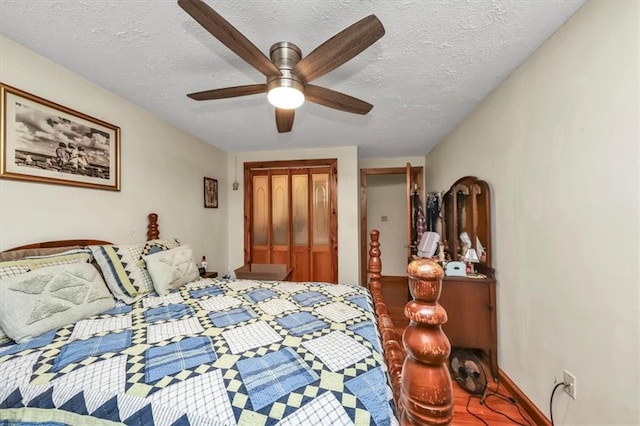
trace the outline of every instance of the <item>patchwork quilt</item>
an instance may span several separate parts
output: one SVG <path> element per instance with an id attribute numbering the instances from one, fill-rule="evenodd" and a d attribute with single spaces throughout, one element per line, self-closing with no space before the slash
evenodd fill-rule
<path id="1" fill-rule="evenodd" d="M 165 296 L 149 295 L 132 305 L 119 304 L 111 311 L 47 333 L 25 343 L 0 346 L 0 423 L 17 421 L 32 424 L 110 424 L 114 422 L 135 425 L 397 425 L 392 398 L 370 298 L 364 288 L 330 284 L 207 279 L 195 281 Z"/>

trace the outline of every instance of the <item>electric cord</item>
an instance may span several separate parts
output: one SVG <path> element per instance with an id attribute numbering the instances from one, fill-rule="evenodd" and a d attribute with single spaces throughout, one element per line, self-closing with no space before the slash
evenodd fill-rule
<path id="1" fill-rule="evenodd" d="M 466 408 L 467 413 L 481 421 L 484 425 L 489 426 L 481 417 L 471 411 L 469 407 L 471 398 L 478 398 L 480 401 L 480 405 L 485 405 L 489 410 L 506 418 L 516 425 L 523 426 L 532 426 L 528 419 L 523 414 L 519 407 L 516 399 L 508 395 L 505 395 L 499 392 L 501 383 L 498 380 L 496 389 L 494 391 L 490 388 L 488 383 L 486 383 L 480 395 L 482 396 L 470 395 L 467 401 Z M 487 399 L 490 395 L 503 400 L 515 406 L 520 416 L 526 423 L 522 423 L 516 420 L 505 413 L 495 409 L 489 405 Z"/>
<path id="2" fill-rule="evenodd" d="M 477 398 L 481 400 L 480 404 L 484 405 L 492 412 L 502 415 L 516 425 L 523 426 L 532 426 L 530 422 L 526 418 L 521 411 L 515 399 L 498 392 L 500 382 L 495 391 L 488 389 L 486 395 L 482 396 L 469 395 L 466 406 L 466 412 L 483 423 L 484 425 L 489 426 L 487 422 L 475 413 L 471 411 L 469 406 L 472 398 Z M 514 405 L 522 418 L 527 423 L 522 423 L 516 420 L 505 413 L 495 409 L 488 404 L 487 398 L 491 396 L 501 399 Z"/>
<path id="3" fill-rule="evenodd" d="M 494 392 L 486 396 L 491 396 L 499 398 L 514 405 L 522 419 L 526 421 L 527 422 L 525 426 L 532 426 L 528 419 L 525 416 L 521 410 L 515 398 L 507 396 L 496 391 L 492 391 Z M 490 409 L 492 408 L 488 406 Z M 504 413 L 499 413 L 502 414 Z M 519 422 L 514 422 L 517 423 Z"/>
<path id="4" fill-rule="evenodd" d="M 488 400 L 486 398 L 484 404 L 490 411 L 491 411 L 501 415 L 509 420 L 513 423 L 520 426 L 531 426 L 531 424 L 526 419 L 524 420 L 528 423 L 521 423 L 511 417 L 505 413 L 499 411 L 493 408 L 488 404 Z M 492 396 L 496 397 L 497 395 L 490 394 L 486 397 Z"/>
<path id="5" fill-rule="evenodd" d="M 550 414 L 551 422 L 552 426 L 556 426 L 554 425 L 553 414 L 553 398 L 556 391 L 560 386 L 565 386 L 565 384 L 564 382 L 560 382 L 555 385 L 551 394 L 550 401 Z"/>
<path id="6" fill-rule="evenodd" d="M 470 402 L 472 398 L 480 398 L 477 396 L 469 395 L 468 400 L 466 406 L 466 411 L 471 415 L 481 421 L 485 426 L 489 426 L 490 425 L 486 422 L 479 416 L 471 411 L 469 407 Z"/>

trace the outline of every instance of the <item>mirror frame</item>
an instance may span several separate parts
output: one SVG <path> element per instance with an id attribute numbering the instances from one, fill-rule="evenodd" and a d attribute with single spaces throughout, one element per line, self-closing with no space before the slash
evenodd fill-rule
<path id="1" fill-rule="evenodd" d="M 477 240 L 481 243 L 484 249 L 484 256 L 480 259 L 479 268 L 482 273 L 492 273 L 491 208 L 491 202 L 490 191 L 488 183 L 473 176 L 466 176 L 457 180 L 443 196 L 443 207 L 441 236 L 449 251 L 453 260 L 457 260 L 461 253 L 461 244 L 459 236 L 462 231 L 460 227 L 460 220 L 465 220 L 465 230 L 469 235 L 471 242 L 471 246 L 477 250 Z M 460 206 L 458 193 L 463 192 L 468 198 L 471 206 Z M 461 217 L 461 208 L 465 208 L 464 218 Z"/>

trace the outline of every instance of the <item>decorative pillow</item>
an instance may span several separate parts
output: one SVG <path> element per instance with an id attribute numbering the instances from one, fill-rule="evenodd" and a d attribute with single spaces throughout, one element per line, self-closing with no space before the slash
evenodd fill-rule
<path id="1" fill-rule="evenodd" d="M 152 240 L 144 243 L 129 245 L 113 245 L 91 246 L 90 248 L 104 276 L 107 285 L 117 299 L 130 305 L 153 290 L 153 283 L 142 257 L 158 252 L 169 250 L 178 246 L 175 241 L 163 240 Z"/>
<path id="2" fill-rule="evenodd" d="M 93 258 L 92 251 L 88 248 L 77 248 L 58 253 L 52 254 L 26 257 L 22 260 L 27 262 L 32 270 L 34 269 L 52 266 L 76 263 L 90 263 Z"/>
<path id="3" fill-rule="evenodd" d="M 20 250 L 6 253 L 14 253 L 14 258 L 21 257 L 19 260 L 13 260 L 0 262 L 0 286 L 5 284 L 3 279 L 27 273 L 36 269 L 60 264 L 79 263 L 87 263 L 91 261 L 92 257 L 91 251 L 87 249 L 82 249 L 78 246 L 68 247 L 44 249 L 30 249 Z M 0 327 L 0 344 L 10 340 Z M 22 256 L 31 255 L 27 257 Z"/>
<path id="4" fill-rule="evenodd" d="M 46 255 L 55 254 L 67 251 L 73 249 L 77 249 L 81 246 L 68 246 L 66 247 L 36 248 L 15 250 L 2 252 L 0 254 L 0 261 L 8 261 L 21 259 L 25 257 L 32 256 L 39 256 Z"/>
<path id="5" fill-rule="evenodd" d="M 0 286 L 0 325 L 7 335 L 18 343 L 22 343 L 51 330 L 76 322 L 84 318 L 99 314 L 115 307 L 115 302 L 98 271 L 94 266 L 88 263 L 75 263 L 43 268 L 5 279 Z"/>
<path id="6" fill-rule="evenodd" d="M 162 296 L 198 278 L 199 274 L 198 269 L 193 259 L 192 249 L 187 245 L 164 251 L 142 257 L 145 261 L 155 289 L 158 294 Z"/>
<path id="7" fill-rule="evenodd" d="M 0 286 L 4 285 L 4 280 L 11 277 L 18 275 L 24 274 L 30 271 L 30 267 L 27 263 L 13 260 L 14 261 L 8 261 L 0 262 Z M 0 345 L 11 340 L 4 332 L 0 326 Z"/>
<path id="8" fill-rule="evenodd" d="M 29 272 L 31 268 L 30 269 L 29 263 L 22 260 L 16 260 L 10 261 L 0 262 L 0 280 L 17 275 L 20 275 Z"/>

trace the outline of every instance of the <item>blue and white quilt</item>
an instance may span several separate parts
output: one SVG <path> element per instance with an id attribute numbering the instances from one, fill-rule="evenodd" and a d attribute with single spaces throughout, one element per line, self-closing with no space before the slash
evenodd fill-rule
<path id="1" fill-rule="evenodd" d="M 163 297 L 150 295 L 132 305 L 119 305 L 113 310 L 45 334 L 23 344 L 0 346 L 0 423 L 16 421 L 37 424 L 110 424 L 114 422 L 135 425 L 395 425 L 394 409 L 370 298 L 365 288 L 331 284 L 206 279 L 193 282 Z"/>

